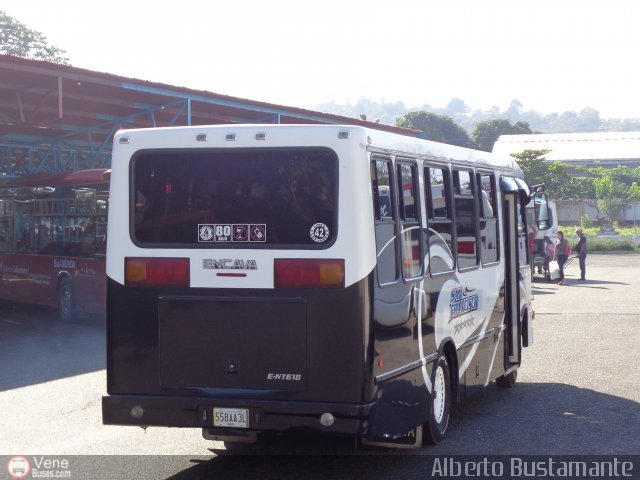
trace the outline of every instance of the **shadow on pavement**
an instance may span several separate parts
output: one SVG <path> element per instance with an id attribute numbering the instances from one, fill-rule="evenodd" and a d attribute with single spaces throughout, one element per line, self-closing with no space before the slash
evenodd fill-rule
<path id="1" fill-rule="evenodd" d="M 52 309 L 30 305 L 1 302 L 0 307 L 0 363 L 2 370 L 0 377 L 0 391 L 12 389 L 104 369 L 106 364 L 104 319 L 95 317 L 84 317 L 72 323 L 62 323 L 57 320 L 56 312 Z"/>
<path id="2" fill-rule="evenodd" d="M 637 427 L 640 423 L 640 404 L 627 399 L 569 385 L 554 383 L 520 383 L 515 388 L 505 390 L 490 386 L 455 409 L 448 436 L 440 445 L 411 450 L 360 449 L 355 453 L 352 440 L 297 436 L 285 437 L 271 437 L 256 446 L 229 450 L 212 450 L 217 456 L 207 460 L 198 460 L 196 465 L 170 477 L 174 480 L 215 478 L 220 479 L 310 478 L 324 479 L 429 478 L 424 455 L 630 455 L 640 452 L 640 439 L 637 434 Z M 497 421 L 494 413 L 497 408 L 502 412 Z"/>

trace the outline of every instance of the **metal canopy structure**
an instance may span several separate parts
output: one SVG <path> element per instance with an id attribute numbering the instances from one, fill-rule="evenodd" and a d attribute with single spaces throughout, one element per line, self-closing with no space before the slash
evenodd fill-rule
<path id="1" fill-rule="evenodd" d="M 13 177 L 29 173 L 69 171 L 90 168 L 108 168 L 111 160 L 111 143 L 115 132 L 122 128 L 143 128 L 185 125 L 200 125 L 246 123 L 330 124 L 359 125 L 411 136 L 421 135 L 419 131 L 375 123 L 352 118 L 249 100 L 181 87 L 128 78 L 42 61 L 0 54 L 0 175 Z"/>

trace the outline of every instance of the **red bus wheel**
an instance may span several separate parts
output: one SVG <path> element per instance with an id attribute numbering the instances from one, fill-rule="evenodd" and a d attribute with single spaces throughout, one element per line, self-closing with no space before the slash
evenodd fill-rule
<path id="1" fill-rule="evenodd" d="M 75 302 L 75 296 L 72 283 L 70 279 L 65 277 L 60 280 L 58 287 L 58 309 L 59 317 L 62 322 L 68 322 L 74 320 L 76 317 Z"/>

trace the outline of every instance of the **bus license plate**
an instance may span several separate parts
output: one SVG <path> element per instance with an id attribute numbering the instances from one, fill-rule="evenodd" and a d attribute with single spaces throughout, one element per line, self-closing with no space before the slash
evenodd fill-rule
<path id="1" fill-rule="evenodd" d="M 213 426 L 220 427 L 249 428 L 248 419 L 248 409 L 224 408 L 213 408 Z"/>

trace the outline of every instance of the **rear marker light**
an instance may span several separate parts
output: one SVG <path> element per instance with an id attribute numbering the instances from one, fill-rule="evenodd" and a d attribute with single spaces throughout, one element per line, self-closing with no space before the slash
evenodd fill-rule
<path id="1" fill-rule="evenodd" d="M 127 257 L 125 260 L 125 285 L 170 286 L 189 286 L 189 258 L 137 258 Z"/>
<path id="2" fill-rule="evenodd" d="M 304 287 L 343 288 L 345 280 L 345 268 L 343 259 L 275 259 L 274 264 L 274 283 L 275 287 Z"/>
<path id="3" fill-rule="evenodd" d="M 322 426 L 328 428 L 332 427 L 335 422 L 335 417 L 330 413 L 323 413 L 320 418 L 320 422 Z"/>
<path id="4" fill-rule="evenodd" d="M 142 406 L 138 405 L 134 405 L 131 409 L 130 412 L 130 416 L 135 419 L 140 419 L 142 418 L 144 414 L 144 410 Z"/>

